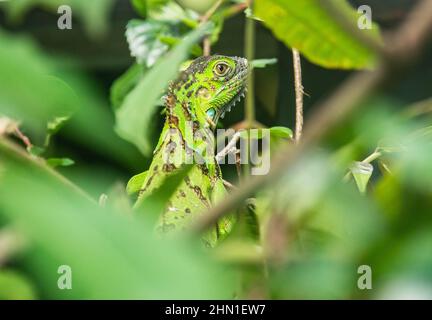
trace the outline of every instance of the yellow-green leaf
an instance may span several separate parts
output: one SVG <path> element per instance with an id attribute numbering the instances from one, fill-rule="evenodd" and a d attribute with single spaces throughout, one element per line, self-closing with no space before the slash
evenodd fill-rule
<path id="1" fill-rule="evenodd" d="M 358 69 L 372 67 L 376 58 L 375 52 L 355 38 L 337 21 L 326 11 L 319 0 L 304 0 L 300 1 L 284 0 L 255 0 L 255 14 L 263 20 L 265 25 L 272 30 L 275 36 L 288 46 L 297 49 L 312 62 L 327 68 Z M 328 0 L 336 3 L 334 4 L 352 25 L 352 28 L 358 28 L 357 22 L 361 15 L 344 0 Z M 373 24 L 372 29 L 365 29 L 360 31 L 379 41 L 380 37 L 377 26 Z"/>

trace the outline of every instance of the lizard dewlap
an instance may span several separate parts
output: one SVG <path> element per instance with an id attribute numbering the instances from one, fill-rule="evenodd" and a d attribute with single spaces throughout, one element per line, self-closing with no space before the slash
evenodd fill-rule
<path id="1" fill-rule="evenodd" d="M 167 178 L 177 173 L 186 162 L 193 165 L 169 200 L 163 213 L 159 219 L 157 229 L 163 233 L 172 231 L 185 229 L 195 220 L 198 215 L 206 213 L 210 207 L 225 197 L 227 192 L 223 183 L 220 167 L 215 159 L 214 150 L 214 128 L 220 118 L 224 116 L 244 94 L 246 89 L 246 78 L 248 74 L 248 62 L 244 58 L 216 55 L 198 58 L 191 63 L 170 86 L 165 99 L 166 119 L 159 141 L 155 149 L 151 164 L 147 172 L 138 176 L 140 184 L 138 200 L 136 206 L 164 183 Z M 221 219 L 213 229 L 208 231 L 202 238 L 207 247 L 216 245 L 217 241 L 227 235 L 231 229 L 234 217 L 226 217 Z"/>

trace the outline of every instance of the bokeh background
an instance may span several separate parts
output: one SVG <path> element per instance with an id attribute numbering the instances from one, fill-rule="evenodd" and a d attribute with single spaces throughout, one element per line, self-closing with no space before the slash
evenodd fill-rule
<path id="1" fill-rule="evenodd" d="M 122 191 L 130 177 L 147 169 L 152 158 L 115 133 L 115 115 L 110 97 L 112 84 L 136 61 L 130 54 L 125 34 L 129 20 L 140 17 L 129 0 L 73 1 L 73 29 L 58 30 L 57 1 L 8 0 L 0 4 L 0 111 L 20 121 L 20 129 L 36 147 L 29 153 L 51 160 L 60 174 L 79 187 L 79 191 L 46 172 L 26 154 L 21 140 L 14 135 L 0 150 L 0 298 L 296 298 L 432 298 L 432 209 L 431 202 L 432 156 L 428 107 L 432 89 L 432 44 L 427 44 L 423 55 L 401 76 L 396 75 L 378 95 L 370 96 L 362 109 L 332 131 L 271 189 L 261 190 L 256 196 L 261 240 L 251 240 L 240 231 L 214 255 L 204 251 L 188 239 L 175 244 L 154 239 L 147 219 L 138 222 L 117 213 L 130 210 L 130 200 Z M 256 22 L 255 58 L 277 58 L 277 63 L 255 71 L 255 117 L 262 125 L 295 128 L 295 99 L 291 49 L 260 22 Z M 304 91 L 305 123 L 317 103 L 323 101 L 355 71 L 323 68 L 302 57 L 302 71 Z M 405 0 L 351 0 L 353 8 L 366 4 L 372 7 L 374 21 L 384 35 L 400 24 L 419 1 Z M 212 53 L 244 56 L 246 15 L 240 12 L 226 20 L 217 42 L 212 45 Z M 354 182 L 343 183 L 341 178 L 352 162 L 367 158 L 380 145 L 384 155 L 375 164 L 366 195 L 358 191 Z M 74 275 L 74 290 L 59 290 L 57 286 L 57 265 L 71 265 Z M 374 273 L 374 290 L 359 290 L 357 286 L 357 267 L 363 264 L 370 265 Z M 46 142 L 46 122 L 52 119 L 53 109 L 56 116 L 74 115 L 59 128 L 54 127 L 47 150 L 39 150 Z M 223 127 L 231 127 L 244 120 L 244 102 L 240 102 L 223 121 Z M 181 0 L 180 5 L 202 14 L 216 2 L 211 0 Z M 103 209 L 81 199 L 81 190 L 97 201 L 101 194 L 107 194 L 111 204 Z M 164 119 L 162 115 L 153 117 L 150 141 L 155 145 Z M 225 166 L 225 178 L 236 184 L 238 179 L 235 168 Z M 274 224 L 283 226 L 282 239 L 272 239 Z M 420 116 L 405 117 L 400 115 L 411 110 L 420 110 Z M 277 248 L 265 253 L 267 242 Z"/>

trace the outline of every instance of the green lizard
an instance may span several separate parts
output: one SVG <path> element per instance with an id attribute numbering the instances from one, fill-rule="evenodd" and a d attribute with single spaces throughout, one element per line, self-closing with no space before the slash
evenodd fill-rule
<path id="1" fill-rule="evenodd" d="M 197 58 L 181 73 L 177 80 L 170 84 L 165 100 L 166 120 L 157 145 L 154 152 L 152 161 L 148 171 L 131 179 L 128 185 L 135 185 L 139 182 L 139 196 L 135 206 L 139 206 L 140 202 L 161 186 L 167 177 L 176 173 L 185 162 L 192 163 L 192 167 L 167 204 L 165 211 L 160 218 L 158 224 L 158 230 L 165 232 L 184 229 L 200 214 L 205 213 L 212 205 L 225 197 L 227 192 L 224 186 L 219 165 L 215 160 L 214 151 L 214 134 L 215 124 L 243 96 L 246 89 L 245 81 L 248 73 L 248 61 L 243 58 L 216 55 Z M 231 230 L 233 218 L 229 217 L 220 220 L 217 225 L 202 237 L 206 246 L 213 246 Z"/>

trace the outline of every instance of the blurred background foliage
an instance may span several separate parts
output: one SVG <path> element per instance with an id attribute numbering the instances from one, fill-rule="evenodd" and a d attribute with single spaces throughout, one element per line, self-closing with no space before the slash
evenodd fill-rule
<path id="1" fill-rule="evenodd" d="M 261 190 L 250 200 L 258 216 L 259 236 L 243 230 L 241 221 L 232 236 L 210 252 L 201 248 L 197 238 L 159 239 L 153 236 L 152 216 L 134 219 L 124 185 L 130 177 L 147 169 L 163 121 L 161 99 L 169 81 L 174 78 L 183 62 L 203 54 L 202 37 L 208 36 L 212 53 L 242 56 L 254 45 L 256 59 L 277 58 L 277 62 L 255 70 L 253 97 L 254 120 L 267 127 L 295 127 L 295 103 L 291 47 L 298 48 L 302 56 L 305 122 L 316 103 L 323 100 L 356 70 L 373 69 L 377 62 L 376 52 L 352 36 L 318 1 L 256 0 L 252 10 L 247 1 L 175 0 L 11 0 L 0 2 L 0 299 L 68 299 L 115 298 L 126 299 L 177 298 L 188 299 L 228 298 L 321 299 L 432 297 L 432 182 L 431 108 L 432 47 L 428 45 L 425 53 L 401 79 L 396 77 L 376 95 L 368 97 L 361 109 L 325 136 L 319 145 L 308 151 L 271 186 Z M 366 3 L 372 7 L 374 25 L 368 36 L 381 43 L 383 34 L 397 26 L 418 1 L 404 0 L 333 1 L 353 26 L 357 23 L 357 7 Z M 66 4 L 73 9 L 73 26 L 72 30 L 59 30 L 57 7 Z M 357 269 L 360 265 L 369 265 L 373 272 L 373 290 L 359 290 Z M 58 268 L 68 264 L 73 270 L 73 290 L 58 290 Z M 223 128 L 244 126 L 245 110 L 243 101 L 223 121 Z M 223 165 L 224 178 L 234 184 L 239 182 L 234 166 Z M 247 22 L 254 25 L 254 43 L 244 34 Z M 279 140 L 272 148 L 272 156 L 287 142 Z"/>

